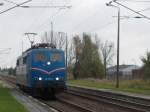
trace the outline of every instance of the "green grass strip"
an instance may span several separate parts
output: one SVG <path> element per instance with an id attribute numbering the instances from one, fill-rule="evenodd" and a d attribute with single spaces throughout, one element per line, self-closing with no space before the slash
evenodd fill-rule
<path id="1" fill-rule="evenodd" d="M 150 83 L 146 83 L 145 81 L 141 80 L 136 80 L 126 81 L 122 81 L 120 82 L 120 86 L 117 90 L 117 88 L 115 88 L 115 82 L 113 81 L 114 82 L 110 81 L 100 80 L 95 79 L 97 80 L 91 79 L 93 80 L 89 79 L 91 80 L 87 79 L 79 79 L 77 80 L 69 80 L 68 83 L 72 85 L 76 85 L 85 87 L 89 87 L 97 89 L 109 89 L 117 91 L 121 91 L 126 92 L 133 93 L 146 95 L 150 95 Z"/>
<path id="2" fill-rule="evenodd" d="M 9 89 L 1 87 L 3 86 L 1 84 L 0 86 L 0 112 L 27 112 L 27 111 L 23 105 L 22 105 L 17 101 L 16 100 L 13 96 L 11 96 L 10 92 L 9 94 Z"/>

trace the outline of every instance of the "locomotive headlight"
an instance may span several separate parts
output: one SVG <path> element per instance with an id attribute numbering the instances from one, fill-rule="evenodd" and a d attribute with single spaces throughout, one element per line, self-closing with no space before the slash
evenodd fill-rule
<path id="1" fill-rule="evenodd" d="M 42 77 L 39 77 L 40 82 L 42 79 Z"/>
<path id="2" fill-rule="evenodd" d="M 48 65 L 50 65 L 52 63 L 48 61 L 47 64 Z"/>
<path id="3" fill-rule="evenodd" d="M 56 78 L 57 82 L 59 79 L 57 76 Z"/>

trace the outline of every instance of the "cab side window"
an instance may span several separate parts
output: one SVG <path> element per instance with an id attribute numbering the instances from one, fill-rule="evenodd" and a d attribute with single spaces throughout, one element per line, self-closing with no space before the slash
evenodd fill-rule
<path id="1" fill-rule="evenodd" d="M 27 56 L 23 57 L 23 65 L 26 64 L 27 58 Z"/>
<path id="2" fill-rule="evenodd" d="M 19 66 L 19 61 L 18 59 L 16 65 Z"/>

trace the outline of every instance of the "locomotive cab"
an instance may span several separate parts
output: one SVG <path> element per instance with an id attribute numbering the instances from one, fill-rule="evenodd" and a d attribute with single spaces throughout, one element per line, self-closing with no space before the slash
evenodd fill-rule
<path id="1" fill-rule="evenodd" d="M 24 52 L 17 60 L 16 73 L 17 85 L 19 85 L 19 87 L 28 89 L 29 90 L 54 90 L 59 92 L 65 89 L 66 89 L 66 74 L 65 61 L 64 52 L 61 50 L 54 48 L 56 47 L 50 46 L 48 45 L 50 44 L 41 44 L 33 46 L 32 47 Z"/>

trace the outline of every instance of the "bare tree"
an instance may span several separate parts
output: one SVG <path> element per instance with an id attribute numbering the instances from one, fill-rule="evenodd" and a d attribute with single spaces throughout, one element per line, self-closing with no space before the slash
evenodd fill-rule
<path id="1" fill-rule="evenodd" d="M 46 32 L 42 35 L 41 40 L 42 43 L 53 43 L 56 47 L 56 48 L 60 49 L 64 49 L 65 47 L 66 38 L 66 34 L 63 32 L 53 32 L 53 42 L 51 42 L 51 32 L 49 31 L 50 32 Z"/>
<path id="2" fill-rule="evenodd" d="M 66 42 L 66 34 L 63 32 L 58 32 L 57 34 L 56 32 L 55 39 L 55 44 L 58 49 L 61 49 L 65 46 Z"/>
<path id="3" fill-rule="evenodd" d="M 106 79 L 107 71 L 107 66 L 111 64 L 113 62 L 114 50 L 114 44 L 113 43 L 106 40 L 105 42 L 100 41 L 100 40 L 96 34 L 95 37 L 95 41 L 97 42 L 95 42 L 97 46 L 98 48 L 99 46 L 100 52 L 102 55 L 104 67 L 105 77 Z"/>
<path id="4" fill-rule="evenodd" d="M 114 55 L 114 51 L 113 53 L 114 48 L 114 44 L 110 42 L 106 41 L 103 43 L 105 44 L 101 44 L 101 48 L 100 46 L 103 58 L 104 67 L 106 68 L 104 68 L 105 74 L 105 78 L 107 74 L 106 72 L 108 71 L 106 71 L 107 69 L 107 65 L 112 63 L 112 59 Z"/>
<path id="5" fill-rule="evenodd" d="M 73 46 L 73 43 L 71 41 L 68 51 L 68 64 L 70 67 L 73 63 L 74 58 L 75 60 L 75 56 L 74 52 L 75 50 Z"/>
<path id="6" fill-rule="evenodd" d="M 49 32 L 44 32 L 44 34 L 42 34 L 41 38 L 41 42 L 44 43 L 51 43 Z"/>

